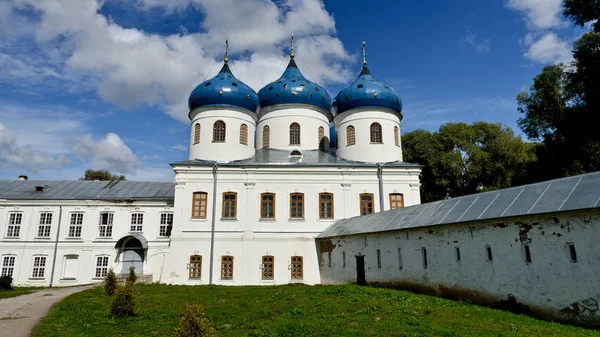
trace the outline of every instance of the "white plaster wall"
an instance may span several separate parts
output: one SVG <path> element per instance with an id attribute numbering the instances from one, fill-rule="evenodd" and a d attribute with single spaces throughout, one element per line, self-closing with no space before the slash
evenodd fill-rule
<path id="1" fill-rule="evenodd" d="M 329 148 L 329 131 L 330 113 L 316 107 L 301 105 L 280 105 L 261 109 L 258 122 L 256 136 L 256 148 L 259 149 L 263 148 L 263 130 L 264 126 L 268 125 L 270 129 L 270 144 L 269 148 L 284 150 L 314 150 L 319 149 L 319 136 L 318 131 L 319 127 L 324 127 L 324 134 L 327 139 L 326 143 Z M 290 125 L 295 122 L 300 125 L 300 145 L 290 145 Z"/>
<path id="2" fill-rule="evenodd" d="M 322 247 L 331 251 L 331 268 L 328 263 L 329 252 L 322 252 L 321 280 L 323 284 L 356 282 L 356 255 L 365 255 L 366 282 L 392 283 L 402 286 L 412 285 L 427 286 L 439 290 L 443 287 L 472 290 L 498 300 L 506 299 L 509 294 L 513 294 L 518 302 L 560 318 L 566 318 L 558 311 L 571 307 L 574 302 L 582 309 L 582 315 L 589 315 L 598 322 L 600 318 L 596 304 L 600 299 L 600 253 L 597 248 L 600 233 L 597 229 L 600 224 L 600 216 L 596 210 L 586 213 L 576 213 L 508 219 L 476 224 L 463 224 L 333 238 Z M 570 261 L 568 242 L 576 245 L 577 263 Z M 423 268 L 422 247 L 427 249 L 428 267 Z M 525 245 L 529 245 L 532 263 L 525 262 Z M 486 247 L 492 248 L 492 261 L 488 261 Z M 461 261 L 456 260 L 455 247 L 460 247 Z M 381 253 L 381 269 L 377 263 L 377 248 Z M 398 248 L 402 253 L 402 269 L 399 262 Z M 344 251 L 346 256 L 346 267 L 342 266 Z"/>
<path id="3" fill-rule="evenodd" d="M 348 111 L 336 116 L 334 122 L 336 127 L 337 141 L 337 156 L 344 159 L 361 162 L 383 163 L 397 161 L 402 161 L 400 120 L 397 114 L 384 110 L 373 110 L 373 108 L 362 108 Z M 377 144 L 370 142 L 370 125 L 375 122 L 381 124 L 382 128 L 382 137 L 383 143 Z M 348 146 L 346 140 L 346 128 L 352 125 L 355 129 L 355 144 Z M 398 127 L 400 141 L 398 146 L 395 145 L 394 130 L 394 126 Z"/>
<path id="4" fill-rule="evenodd" d="M 205 107 L 196 109 L 189 114 L 192 120 L 190 127 L 190 139 L 189 159 L 212 160 L 222 162 L 246 159 L 255 155 L 255 145 L 256 115 L 248 111 L 231 107 L 226 108 L 218 107 Z M 219 120 L 225 121 L 226 127 L 226 135 L 225 142 L 213 143 L 213 129 L 214 123 Z M 248 127 L 248 145 L 240 144 L 240 126 L 245 123 Z M 194 130 L 197 123 L 201 125 L 200 138 L 200 142 L 194 145 Z"/>

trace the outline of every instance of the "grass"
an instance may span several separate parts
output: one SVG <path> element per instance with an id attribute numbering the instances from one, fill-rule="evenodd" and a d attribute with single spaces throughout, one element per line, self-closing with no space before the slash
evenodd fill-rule
<path id="1" fill-rule="evenodd" d="M 136 317 L 121 319 L 110 318 L 107 310 L 110 299 L 100 287 L 74 294 L 54 306 L 48 315 L 33 330 L 33 336 L 170 336 L 176 327 L 184 303 L 202 303 L 206 309 L 206 314 L 216 329 L 218 336 L 377 336 L 599 336 L 600 332 L 537 320 L 529 317 L 430 296 L 420 295 L 398 290 L 364 287 L 353 285 L 308 287 L 296 285 L 252 287 L 141 285 L 134 287 L 139 306 Z"/>
<path id="2" fill-rule="evenodd" d="M 44 288 L 42 287 L 13 287 L 13 290 L 0 290 L 0 299 L 15 297 L 31 293 L 37 290 L 40 290 Z"/>

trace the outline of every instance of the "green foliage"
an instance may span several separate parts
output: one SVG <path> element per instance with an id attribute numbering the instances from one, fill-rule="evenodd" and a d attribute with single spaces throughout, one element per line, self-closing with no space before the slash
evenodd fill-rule
<path id="1" fill-rule="evenodd" d="M 137 305 L 133 291 L 133 285 L 131 282 L 127 282 L 124 286 L 117 288 L 110 305 L 110 312 L 113 317 L 118 318 L 134 316 L 137 308 Z"/>
<path id="2" fill-rule="evenodd" d="M 2 275 L 4 276 L 0 276 L 0 290 L 13 290 L 12 284 L 13 280 L 11 276 L 7 275 Z"/>
<path id="3" fill-rule="evenodd" d="M 126 177 L 123 175 L 115 175 L 111 174 L 108 170 L 95 170 L 89 169 L 85 171 L 84 176 L 79 180 L 89 180 L 112 181 L 125 181 Z"/>
<path id="4" fill-rule="evenodd" d="M 183 309 L 183 313 L 175 332 L 175 337 L 205 337 L 214 336 L 216 331 L 211 325 L 209 320 L 204 317 L 204 309 L 198 304 L 191 304 L 185 303 Z"/>
<path id="5" fill-rule="evenodd" d="M 557 337 L 568 336 L 600 336 L 599 332 L 565 325 L 541 321 L 528 317 L 460 302 L 395 290 L 350 285 L 309 287 L 305 286 L 247 286 L 241 287 L 219 286 L 180 286 L 153 284 L 134 286 L 140 308 L 135 317 L 123 319 L 107 318 L 105 309 L 112 299 L 104 294 L 104 289 L 96 288 L 74 294 L 54 306 L 33 332 L 33 337 L 50 336 L 72 337 L 87 336 L 129 336 L 172 336 L 180 320 L 184 303 L 202 303 L 205 309 L 203 316 L 208 319 L 219 337 L 260 336 L 457 336 L 463 337 L 531 336 Z"/>
<path id="6" fill-rule="evenodd" d="M 131 266 L 129 269 L 129 274 L 127 278 L 127 282 L 134 284 L 138 278 L 135 272 L 135 267 Z"/>
<path id="7" fill-rule="evenodd" d="M 583 27 L 586 23 L 591 22 L 595 22 L 592 26 L 595 32 L 600 32 L 600 0 L 565 0 L 563 14 L 573 22 L 578 25 Z"/>
<path id="8" fill-rule="evenodd" d="M 117 286 L 117 278 L 112 268 L 111 267 L 108 271 L 106 276 L 104 280 L 104 288 L 107 295 L 111 296 L 115 293 Z"/>
<path id="9" fill-rule="evenodd" d="M 535 160 L 535 145 L 523 142 L 520 137 L 515 136 L 512 130 L 508 127 L 498 124 L 483 122 L 477 122 L 472 124 L 460 123 L 449 123 L 441 126 L 438 132 L 431 132 L 423 130 L 412 131 L 404 135 L 402 144 L 403 148 L 404 160 L 408 162 L 414 162 L 424 165 L 421 178 L 422 201 L 427 202 L 474 193 L 504 188 L 527 182 L 527 169 Z"/>

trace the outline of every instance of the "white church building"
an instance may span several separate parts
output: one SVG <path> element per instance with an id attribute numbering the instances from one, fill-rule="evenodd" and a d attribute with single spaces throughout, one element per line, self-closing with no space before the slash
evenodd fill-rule
<path id="1" fill-rule="evenodd" d="M 320 284 L 319 255 L 315 238 L 337 220 L 420 204 L 419 165 L 403 162 L 400 135 L 402 103 L 397 92 L 371 75 L 364 59 L 362 70 L 355 81 L 341 91 L 333 101 L 324 88 L 306 79 L 296 65 L 292 48 L 289 64 L 280 78 L 267 85 L 257 93 L 233 75 L 225 58 L 223 67 L 216 76 L 199 84 L 189 96 L 190 143 L 188 160 L 171 164 L 175 173 L 175 182 L 89 181 L 38 181 L 25 178 L 0 181 L 0 261 L 2 274 L 12 276 L 16 285 L 62 286 L 100 281 L 111 267 L 118 273 L 127 273 L 131 265 L 144 279 L 162 283 L 195 285 L 202 284 L 246 285 L 301 283 Z M 330 148 L 330 125 L 335 124 L 336 149 Z"/>

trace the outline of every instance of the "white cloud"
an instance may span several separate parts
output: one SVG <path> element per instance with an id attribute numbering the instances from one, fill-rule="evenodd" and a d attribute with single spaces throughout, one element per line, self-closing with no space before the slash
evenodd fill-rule
<path id="1" fill-rule="evenodd" d="M 541 37 L 536 41 L 532 42 L 525 54 L 526 58 L 533 61 L 548 64 L 564 62 L 568 62 L 572 59 L 572 55 L 569 44 L 561 39 L 554 33 L 550 32 Z"/>
<path id="2" fill-rule="evenodd" d="M 69 160 L 63 155 L 53 155 L 45 151 L 37 149 L 30 145 L 24 145 L 17 142 L 17 132 L 11 130 L 0 123 L 0 168 L 6 169 L 9 168 L 17 168 L 37 172 L 43 169 L 63 167 Z"/>
<path id="3" fill-rule="evenodd" d="M 560 19 L 562 8 L 562 0 L 508 0 L 506 6 L 511 9 L 521 12 L 525 14 L 528 27 L 532 29 L 547 29 L 564 25 Z"/>
<path id="4" fill-rule="evenodd" d="M 460 42 L 461 47 L 467 47 L 472 49 L 477 52 L 482 53 L 489 52 L 491 49 L 491 39 L 487 38 L 488 39 L 478 40 L 476 35 L 472 32 L 468 32 L 462 36 Z"/>
<path id="5" fill-rule="evenodd" d="M 187 97 L 192 89 L 205 78 L 215 75 L 220 67 L 224 40 L 229 39 L 232 53 L 245 57 L 231 57 L 235 72 L 239 71 L 239 76 L 256 90 L 280 76 L 284 67 L 279 67 L 292 32 L 297 36 L 297 53 L 301 69 L 310 79 L 320 83 L 348 81 L 351 76 L 344 67 L 350 56 L 340 41 L 335 36 L 335 22 L 320 0 L 289 0 L 283 1 L 247 0 L 202 0 L 178 1 L 139 0 L 135 2 L 143 8 L 162 6 L 170 10 L 184 10 L 190 4 L 204 11 L 203 32 L 186 35 L 182 33 L 165 36 L 149 33 L 133 28 L 124 28 L 98 12 L 104 2 L 93 0 L 15 0 L 18 8 L 33 8 L 40 14 L 36 37 L 38 44 L 53 62 L 61 61 L 65 68 L 62 75 L 78 80 L 85 78 L 97 88 L 99 94 L 105 101 L 127 108 L 146 104 L 159 107 L 180 121 L 187 121 Z M 23 66 L 22 72 L 33 78 L 32 69 Z"/>
<path id="6" fill-rule="evenodd" d="M 93 169 L 105 169 L 119 173 L 130 174 L 136 173 L 140 164 L 137 157 L 118 135 L 114 133 L 109 133 L 102 139 L 95 141 L 90 134 L 78 137 L 72 148 L 74 154 L 90 161 L 91 165 Z"/>

